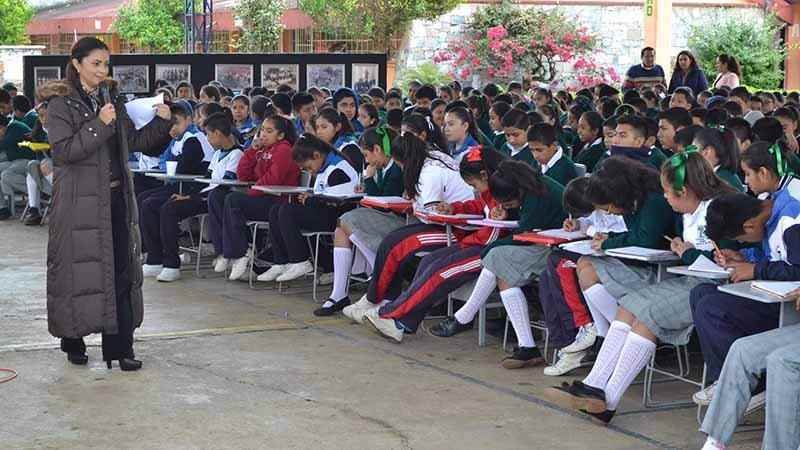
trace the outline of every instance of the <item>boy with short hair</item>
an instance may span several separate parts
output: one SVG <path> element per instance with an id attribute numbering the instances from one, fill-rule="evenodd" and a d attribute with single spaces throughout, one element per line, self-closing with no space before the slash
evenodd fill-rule
<path id="1" fill-rule="evenodd" d="M 668 154 L 674 153 L 676 148 L 674 139 L 677 132 L 686 127 L 692 125 L 692 118 L 690 112 L 683 108 L 671 108 L 663 112 L 658 115 L 658 129 L 657 138 L 661 145 L 661 149 Z"/>
<path id="2" fill-rule="evenodd" d="M 6 115 L 0 115 L 0 153 L 3 157 L 0 163 L 0 184 L 2 191 L 0 195 L 0 220 L 10 219 L 11 215 L 7 197 L 13 198 L 15 192 L 23 192 L 27 189 L 26 180 L 27 166 L 29 161 L 36 157 L 30 149 L 17 145 L 31 134 L 31 128 L 21 121 L 11 120 Z"/>
<path id="3" fill-rule="evenodd" d="M 310 126 L 311 120 L 317 112 L 317 108 L 314 98 L 310 93 L 301 91 L 294 95 L 291 100 L 292 106 L 295 116 L 294 123 L 295 129 L 298 135 L 302 135 Z"/>
<path id="4" fill-rule="evenodd" d="M 660 169 L 661 165 L 666 158 L 662 152 L 647 146 L 647 141 L 649 137 L 648 126 L 646 122 L 643 118 L 632 115 L 628 115 L 618 118 L 616 129 L 609 152 L 604 155 L 598 165 L 605 159 L 611 156 L 621 156 L 628 157 L 652 166 L 657 169 Z"/>
<path id="5" fill-rule="evenodd" d="M 685 87 L 678 87 L 672 94 L 669 105 L 670 108 L 682 108 L 688 111 L 693 107 L 694 100 L 693 95 L 690 89 Z"/>
<path id="6" fill-rule="evenodd" d="M 13 118 L 26 124 L 29 128 L 33 129 L 38 117 L 37 113 L 32 107 L 30 100 L 25 95 L 18 95 L 12 98 Z"/>
<path id="7" fill-rule="evenodd" d="M 751 102 L 752 98 L 747 88 L 742 85 L 731 90 L 728 100 L 736 103 L 742 108 L 742 117 L 752 125 L 758 120 L 764 117 L 764 114 L 757 110 L 751 109 Z"/>

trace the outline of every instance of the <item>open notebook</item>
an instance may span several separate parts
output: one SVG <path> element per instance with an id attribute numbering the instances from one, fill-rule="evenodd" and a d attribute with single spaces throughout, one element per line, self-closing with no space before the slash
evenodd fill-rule
<path id="1" fill-rule="evenodd" d="M 564 250 L 586 256 L 602 256 L 604 253 L 601 251 L 595 250 L 591 248 L 592 240 L 583 240 L 579 241 L 576 241 L 563 244 L 558 246 Z"/>
<path id="2" fill-rule="evenodd" d="M 765 292 L 785 299 L 791 291 L 800 288 L 800 282 L 794 281 L 754 281 L 750 284 L 753 289 Z"/>
<path id="3" fill-rule="evenodd" d="M 688 266 L 688 270 L 700 272 L 710 273 L 717 274 L 729 274 L 733 271 L 731 269 L 727 269 L 717 264 L 713 261 L 701 254 L 692 264 Z"/>
<path id="4" fill-rule="evenodd" d="M 574 232 L 569 232 L 562 229 L 552 229 L 550 230 L 522 233 L 514 236 L 514 240 L 532 243 L 542 245 L 557 245 L 577 240 L 584 240 L 589 238 L 585 233 L 580 231 Z"/>
<path id="5" fill-rule="evenodd" d="M 606 250 L 605 253 L 610 256 L 645 261 L 649 262 L 656 261 L 666 261 L 679 259 L 676 254 L 675 254 L 669 250 L 660 250 L 634 246 L 626 247 Z"/>
<path id="6" fill-rule="evenodd" d="M 486 227 L 500 228 L 513 229 L 519 227 L 518 221 L 499 220 L 487 219 L 480 220 L 468 220 L 467 224 Z"/>

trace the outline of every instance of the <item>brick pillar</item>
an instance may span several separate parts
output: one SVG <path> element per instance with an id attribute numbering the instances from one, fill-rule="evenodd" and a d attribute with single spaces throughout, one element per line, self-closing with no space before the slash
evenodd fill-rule
<path id="1" fill-rule="evenodd" d="M 656 63 L 662 66 L 666 72 L 671 69 L 671 30 L 672 0 L 644 0 L 643 10 L 644 22 L 644 46 L 648 46 L 653 47 L 656 51 Z M 671 74 L 665 73 L 667 80 L 669 80 Z"/>
<path id="2" fill-rule="evenodd" d="M 786 32 L 787 56 L 785 64 L 785 89 L 790 90 L 796 90 L 800 89 L 800 3 L 796 3 L 792 5 L 792 21 L 793 25 L 789 26 Z"/>

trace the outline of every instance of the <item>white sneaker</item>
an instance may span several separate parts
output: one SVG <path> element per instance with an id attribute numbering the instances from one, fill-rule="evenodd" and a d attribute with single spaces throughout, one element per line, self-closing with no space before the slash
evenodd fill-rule
<path id="1" fill-rule="evenodd" d="M 308 261 L 303 261 L 305 262 L 289 264 L 287 268 L 276 280 L 278 282 L 288 282 L 300 278 L 314 272 L 314 266 Z"/>
<path id="2" fill-rule="evenodd" d="M 191 258 L 192 260 L 191 254 L 190 254 L 186 252 L 182 252 L 179 256 L 179 260 L 182 265 L 187 265 L 191 263 Z"/>
<path id="3" fill-rule="evenodd" d="M 404 331 L 398 328 L 394 319 L 386 319 L 379 317 L 378 308 L 372 308 L 365 313 L 366 323 L 372 326 L 378 333 L 399 343 L 402 342 Z"/>
<path id="4" fill-rule="evenodd" d="M 174 268 L 164 268 L 157 277 L 157 281 L 162 282 L 170 282 L 179 280 L 181 277 L 180 269 Z"/>
<path id="5" fill-rule="evenodd" d="M 223 273 L 227 271 L 229 260 L 220 255 L 215 258 L 213 262 L 214 272 L 217 273 Z"/>
<path id="6" fill-rule="evenodd" d="M 359 301 L 344 308 L 343 307 L 342 313 L 353 321 L 357 323 L 362 324 L 364 320 L 364 316 L 368 310 L 371 310 L 377 306 L 368 300 L 365 294 Z"/>
<path id="7" fill-rule="evenodd" d="M 716 440 L 709 436 L 705 442 L 701 450 L 725 450 L 726 447 L 721 443 L 717 442 Z"/>
<path id="8" fill-rule="evenodd" d="M 163 269 L 163 265 L 152 265 L 145 264 L 142 266 L 143 274 L 144 278 L 152 278 L 156 277 L 160 274 Z"/>
<path id="9" fill-rule="evenodd" d="M 249 259 L 248 255 L 234 260 L 233 261 L 231 272 L 229 276 L 229 281 L 234 281 L 238 280 L 247 273 L 247 271 L 249 268 Z"/>
<path id="10" fill-rule="evenodd" d="M 762 392 L 752 396 L 745 411 L 745 415 L 751 414 L 765 406 L 766 400 L 765 396 L 766 392 Z"/>
<path id="11" fill-rule="evenodd" d="M 694 403 L 701 406 L 706 406 L 710 404 L 713 398 L 714 392 L 718 383 L 716 382 L 713 383 L 702 390 L 695 393 L 692 398 Z"/>
<path id="12" fill-rule="evenodd" d="M 593 323 L 579 328 L 579 330 L 573 343 L 561 349 L 562 352 L 567 353 L 575 353 L 585 351 L 593 346 L 597 337 L 597 331 L 595 326 Z"/>
<path id="13" fill-rule="evenodd" d="M 586 356 L 587 352 L 586 351 L 574 352 L 564 352 L 563 349 L 558 352 L 558 359 L 555 364 L 549 366 L 544 369 L 544 375 L 549 376 L 563 376 L 580 367 L 582 359 Z"/>
<path id="14" fill-rule="evenodd" d="M 257 277 L 257 281 L 270 282 L 274 281 L 288 269 L 288 265 L 273 265 L 265 272 L 261 274 Z"/>
<path id="15" fill-rule="evenodd" d="M 318 274 L 317 281 L 318 286 L 323 286 L 332 285 L 334 280 L 334 275 L 333 271 L 328 273 Z"/>

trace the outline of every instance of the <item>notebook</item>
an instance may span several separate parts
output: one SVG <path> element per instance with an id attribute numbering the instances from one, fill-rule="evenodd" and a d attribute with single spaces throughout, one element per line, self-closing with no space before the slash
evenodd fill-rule
<path id="1" fill-rule="evenodd" d="M 649 262 L 656 261 L 663 261 L 679 259 L 676 254 L 668 250 L 662 250 L 631 246 L 632 247 L 627 247 L 605 250 L 606 255 Z"/>
<path id="2" fill-rule="evenodd" d="M 761 291 L 783 298 L 787 298 L 788 294 L 792 291 L 800 288 L 800 282 L 792 281 L 754 281 L 750 284 L 753 289 Z"/>
<path id="3" fill-rule="evenodd" d="M 468 220 L 467 223 L 473 225 L 487 227 L 499 228 L 512 229 L 518 228 L 518 221 L 499 220 L 487 219 L 483 219 L 481 220 Z"/>
<path id="4" fill-rule="evenodd" d="M 379 197 L 375 196 L 366 196 L 360 202 L 362 206 L 392 211 L 398 213 L 402 214 L 408 211 L 412 206 L 412 202 L 402 197 L 394 196 Z"/>
<path id="5" fill-rule="evenodd" d="M 416 211 L 416 215 L 422 219 L 432 222 L 439 223 L 459 225 L 466 225 L 471 220 L 481 220 L 484 215 L 468 214 L 442 214 L 432 210 L 424 209 L 426 210 Z"/>
<path id="6" fill-rule="evenodd" d="M 552 229 L 535 232 L 528 232 L 519 234 L 514 236 L 514 240 L 536 244 L 553 246 L 577 240 L 584 240 L 589 238 L 585 233 L 579 231 L 575 232 L 569 232 L 562 229 Z"/>
<path id="7" fill-rule="evenodd" d="M 584 240 L 580 241 L 576 241 L 563 244 L 559 246 L 561 249 L 582 255 L 587 256 L 601 256 L 605 254 L 601 251 L 592 249 L 591 245 L 593 241 L 589 240 Z"/>
<path id="8" fill-rule="evenodd" d="M 700 272 L 719 274 L 730 274 L 732 270 L 720 266 L 702 254 L 692 264 L 688 266 L 688 270 Z"/>

